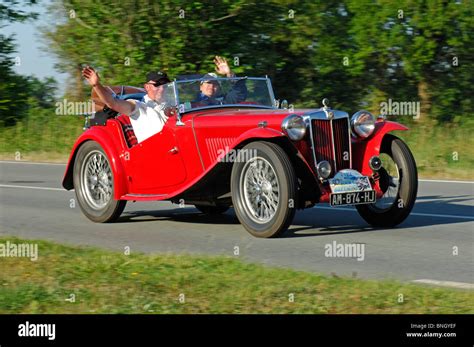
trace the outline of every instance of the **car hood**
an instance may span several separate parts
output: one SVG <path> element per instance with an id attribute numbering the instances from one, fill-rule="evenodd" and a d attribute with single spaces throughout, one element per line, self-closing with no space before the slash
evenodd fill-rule
<path id="1" fill-rule="evenodd" d="M 305 113 L 315 111 L 314 109 L 299 109 L 291 111 L 282 109 L 260 109 L 244 108 L 240 109 L 236 108 L 221 108 L 217 109 L 208 109 L 191 113 L 193 125 L 196 128 L 209 127 L 217 128 L 216 127 L 226 128 L 231 127 L 239 127 L 243 132 L 247 129 L 256 127 L 265 122 L 266 126 L 276 129 L 280 129 L 283 119 L 289 115 L 294 114 L 301 115 Z M 185 115 L 185 118 L 190 116 Z"/>

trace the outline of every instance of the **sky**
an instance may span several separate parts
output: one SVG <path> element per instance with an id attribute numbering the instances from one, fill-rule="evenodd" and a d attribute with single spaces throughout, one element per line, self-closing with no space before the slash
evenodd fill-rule
<path id="1" fill-rule="evenodd" d="M 12 59 L 19 58 L 19 65 L 13 66 L 14 71 L 19 74 L 26 75 L 33 75 L 39 78 L 50 77 L 55 78 L 58 83 L 58 93 L 61 94 L 59 90 L 64 89 L 65 81 L 68 76 L 66 74 L 62 74 L 55 70 L 54 65 L 57 61 L 56 57 L 52 52 L 48 51 L 47 45 L 42 37 L 39 27 L 47 25 L 54 25 L 54 17 L 46 12 L 46 7 L 50 4 L 50 0 L 43 0 L 41 5 L 29 6 L 22 9 L 28 12 L 32 11 L 40 14 L 35 21 L 29 21 L 22 23 L 9 23 L 0 30 L 7 35 L 14 34 L 17 52 L 12 55 Z"/>

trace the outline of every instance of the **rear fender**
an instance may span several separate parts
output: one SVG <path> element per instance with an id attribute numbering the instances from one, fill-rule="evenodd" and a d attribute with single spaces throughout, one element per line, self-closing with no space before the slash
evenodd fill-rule
<path id="1" fill-rule="evenodd" d="M 385 121 L 381 122 L 376 122 L 375 129 L 373 134 L 368 140 L 353 140 L 352 145 L 352 153 L 353 167 L 364 175 L 370 176 L 372 175 L 372 171 L 369 166 L 369 161 L 371 157 L 380 155 L 380 153 L 382 142 L 385 135 L 392 131 L 399 130 L 405 131 L 409 128 L 399 123 L 389 121 Z"/>
<path id="2" fill-rule="evenodd" d="M 114 180 L 114 199 L 118 200 L 122 196 L 128 193 L 128 187 L 124 168 L 120 158 L 122 152 L 127 149 L 125 142 L 121 133 L 121 128 L 118 121 L 114 120 L 109 120 L 107 123 L 107 127 L 93 127 L 84 132 L 76 141 L 71 152 L 66 169 L 62 184 L 66 190 L 70 190 L 74 188 L 73 181 L 73 169 L 77 153 L 82 144 L 88 141 L 94 141 L 100 144 L 107 156 L 109 160 L 113 174 Z M 119 133 L 112 135 L 110 131 Z"/>

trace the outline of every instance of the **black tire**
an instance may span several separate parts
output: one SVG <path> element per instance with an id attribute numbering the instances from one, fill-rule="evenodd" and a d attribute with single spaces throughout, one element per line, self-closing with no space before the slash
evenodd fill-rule
<path id="1" fill-rule="evenodd" d="M 201 212 L 205 214 L 214 215 L 218 215 L 226 212 L 229 208 L 229 206 L 213 206 L 199 205 L 195 205 L 196 208 Z"/>
<path id="2" fill-rule="evenodd" d="M 371 225 L 375 227 L 393 227 L 403 222 L 409 215 L 415 203 L 417 195 L 418 180 L 416 164 L 414 158 L 407 145 L 400 139 L 392 135 L 386 135 L 383 140 L 381 148 L 381 153 L 387 154 L 398 167 L 398 190 L 394 201 L 389 207 L 381 208 L 377 207 L 376 204 L 362 205 L 356 205 L 357 210 L 363 219 Z M 381 174 L 381 181 L 388 173 L 383 169 L 378 172 Z M 381 182 L 381 186 L 387 187 L 388 183 L 384 184 Z"/>
<path id="3" fill-rule="evenodd" d="M 126 205 L 126 201 L 120 200 L 114 200 L 114 181 L 113 172 L 108 158 L 100 145 L 94 141 L 86 141 L 79 149 L 74 164 L 73 182 L 74 182 L 75 193 L 81 209 L 86 217 L 95 222 L 103 223 L 115 221 L 122 213 Z M 96 173 L 95 168 L 87 173 L 93 172 L 98 174 L 85 174 L 89 164 L 98 168 Z M 90 184 L 85 184 L 93 181 L 96 183 L 93 190 Z M 98 200 L 94 198 L 102 196 L 104 199 Z M 99 196 L 95 193 L 100 191 Z M 96 161 L 94 165 L 94 157 Z"/>
<path id="4" fill-rule="evenodd" d="M 248 232 L 257 237 L 266 238 L 277 237 L 285 231 L 293 220 L 296 208 L 297 196 L 297 178 L 292 164 L 285 151 L 279 146 L 272 143 L 259 141 L 248 144 L 242 149 L 255 156 L 244 162 L 237 162 L 233 165 L 231 177 L 231 190 L 233 206 L 240 222 Z M 271 208 L 266 209 L 268 218 L 258 218 L 256 210 L 263 211 L 264 205 Z M 268 173 L 265 177 L 261 176 L 262 181 L 259 183 L 252 179 L 261 179 L 256 175 Z M 263 165 L 268 169 L 264 172 Z"/>

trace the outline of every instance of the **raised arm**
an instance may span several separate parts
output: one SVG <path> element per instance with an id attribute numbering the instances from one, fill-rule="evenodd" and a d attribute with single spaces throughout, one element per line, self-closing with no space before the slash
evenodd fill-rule
<path id="1" fill-rule="evenodd" d="M 235 75 L 230 68 L 230 67 L 226 59 L 222 57 L 218 56 L 217 55 L 214 59 L 215 69 L 218 74 L 223 75 L 230 78 L 235 76 Z"/>
<path id="2" fill-rule="evenodd" d="M 231 90 L 225 95 L 224 100 L 224 104 L 236 104 L 241 102 L 246 99 L 247 95 L 246 81 L 244 80 L 233 81 L 233 86 Z M 236 76 L 231 69 L 226 59 L 217 55 L 214 60 L 215 69 L 218 74 L 224 75 L 229 78 L 235 77 Z"/>
<path id="3" fill-rule="evenodd" d="M 83 69 L 82 73 L 84 77 L 96 92 L 101 101 L 105 104 L 111 109 L 121 114 L 130 115 L 134 111 L 135 107 L 135 103 L 130 100 L 120 100 L 115 98 L 110 90 L 106 88 L 100 83 L 100 79 L 97 73 L 92 67 L 88 66 Z"/>

